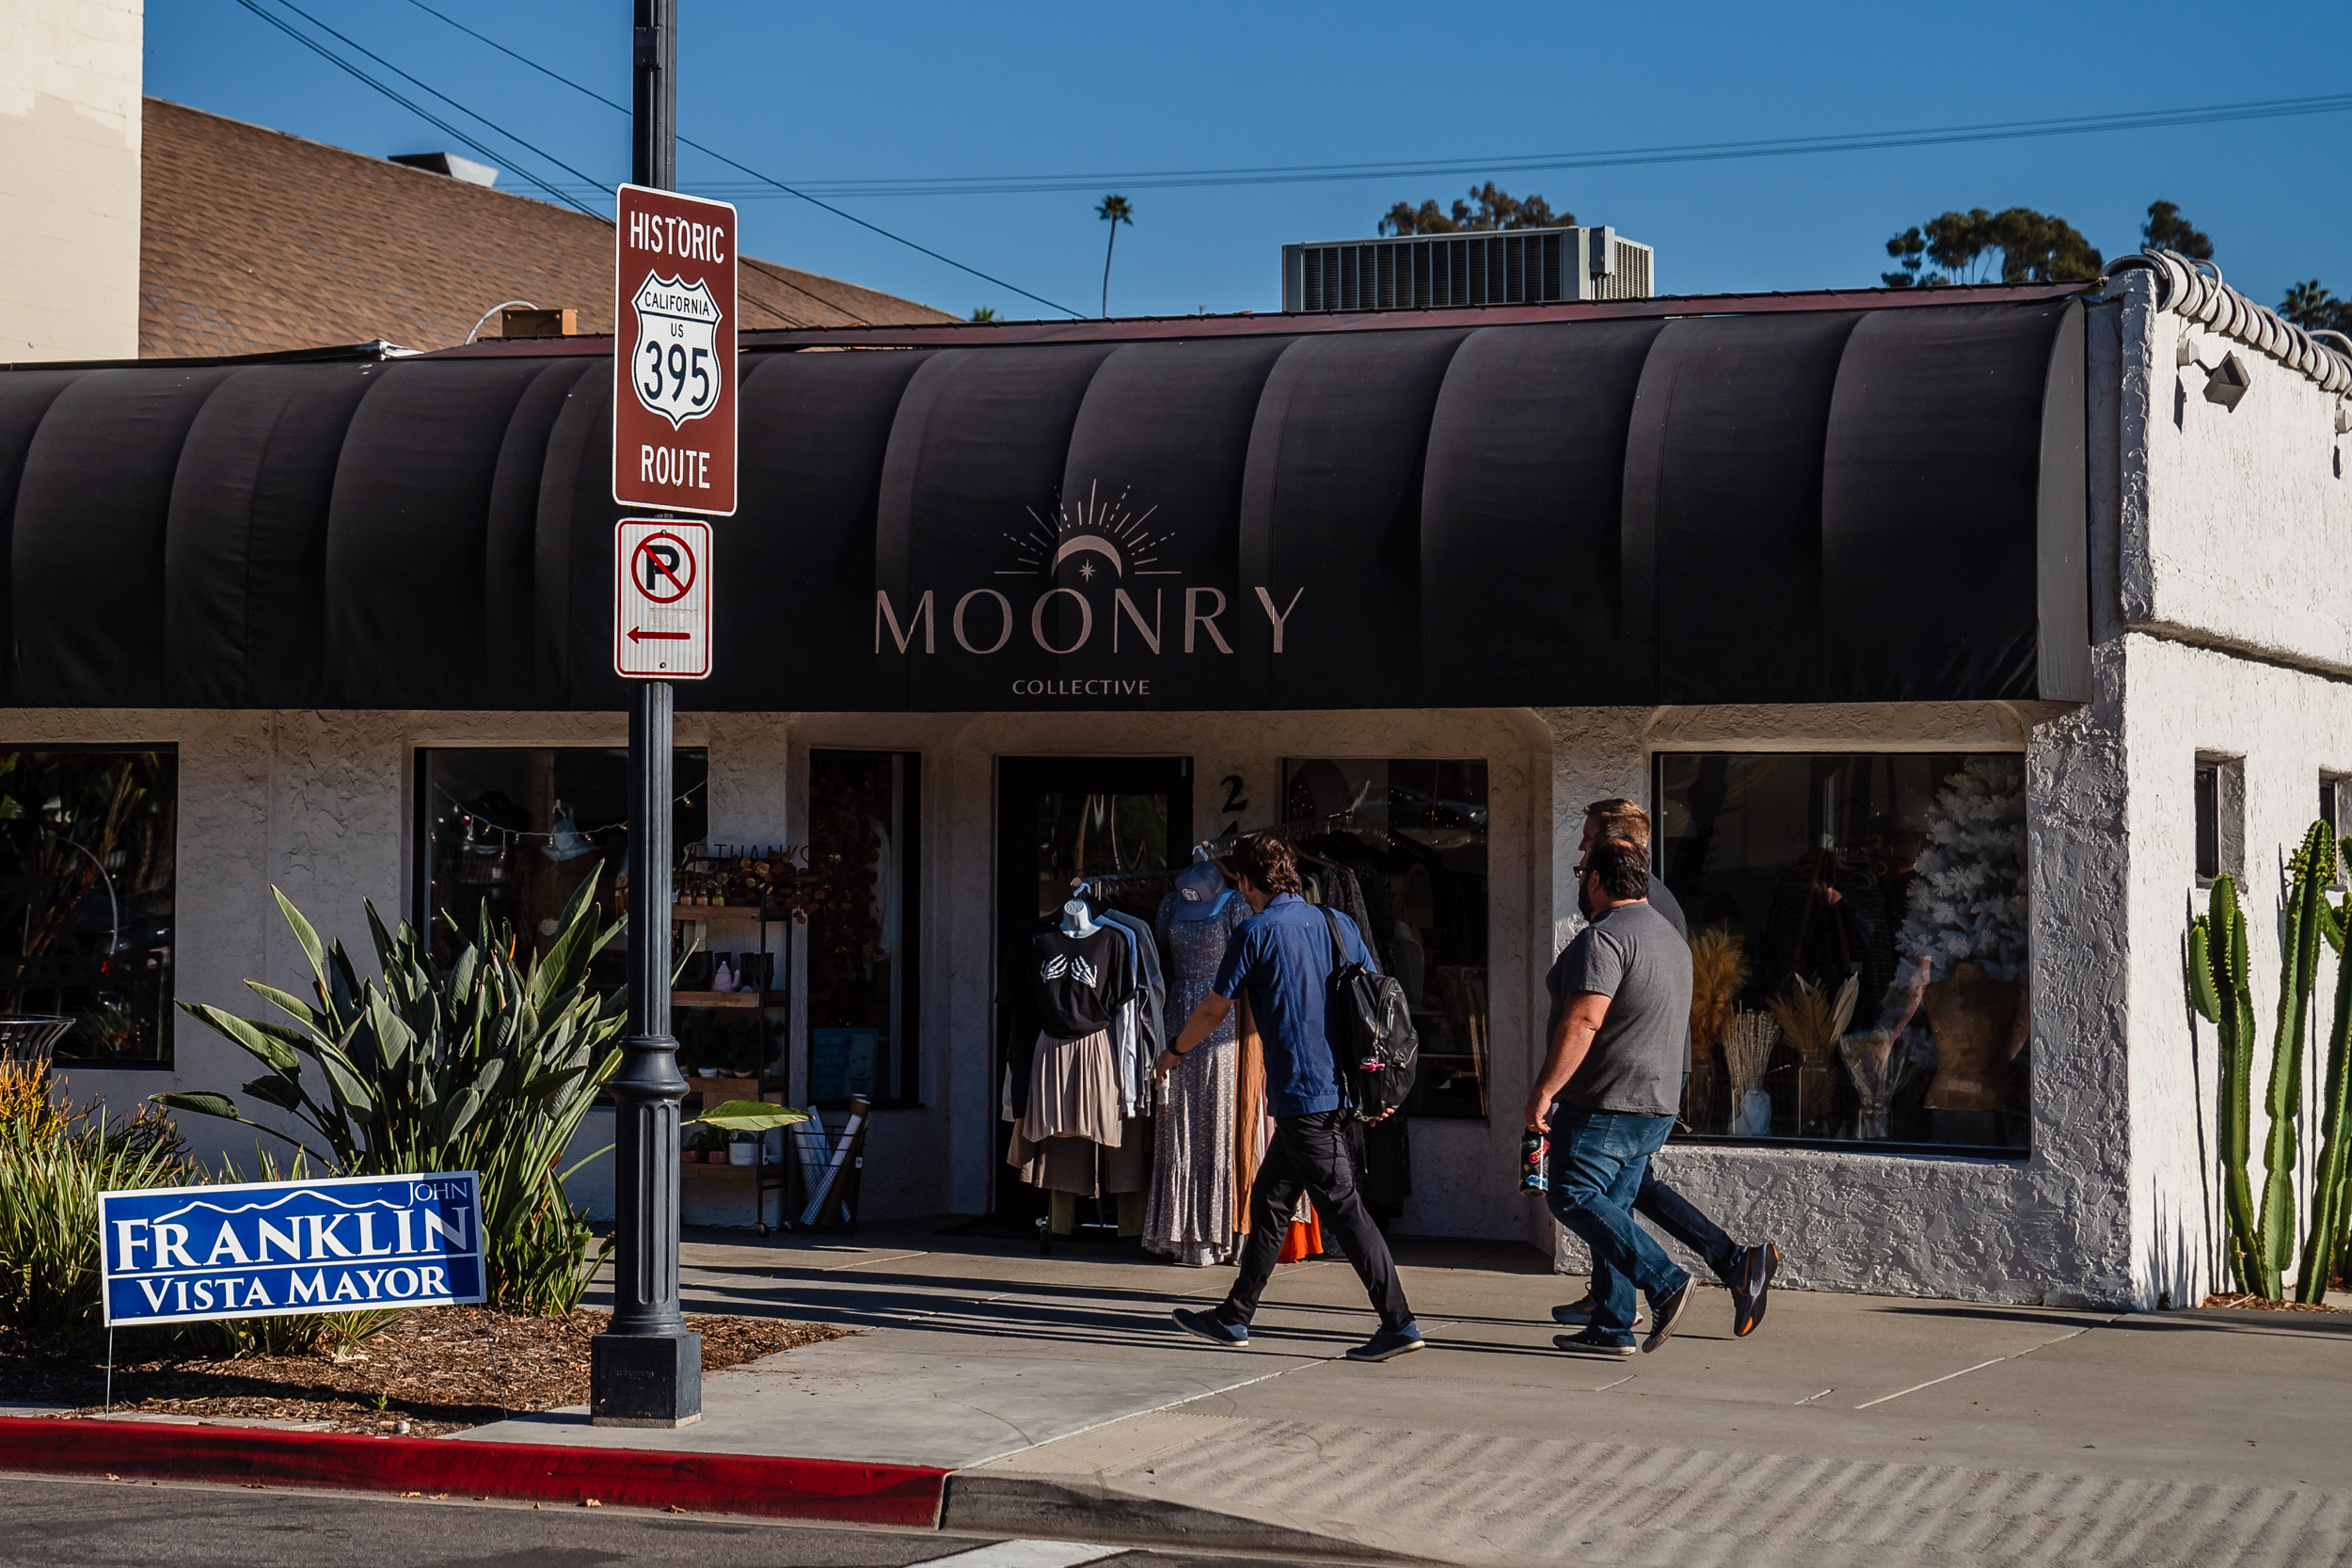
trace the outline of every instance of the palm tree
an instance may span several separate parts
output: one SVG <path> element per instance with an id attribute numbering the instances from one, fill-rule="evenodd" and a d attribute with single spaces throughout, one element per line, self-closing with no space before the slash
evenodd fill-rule
<path id="1" fill-rule="evenodd" d="M 1098 216 L 1110 224 L 1110 239 L 1106 248 L 1105 268 L 1103 290 L 1102 316 L 1107 318 L 1107 293 L 1111 264 L 1118 228 L 1122 223 L 1132 226 L 1133 206 L 1122 195 L 1111 194 L 1104 197 L 1097 209 Z"/>

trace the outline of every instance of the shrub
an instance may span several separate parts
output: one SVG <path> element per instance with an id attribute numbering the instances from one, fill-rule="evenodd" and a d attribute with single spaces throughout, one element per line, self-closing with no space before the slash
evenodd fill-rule
<path id="1" fill-rule="evenodd" d="M 585 986 L 590 961 L 619 929 L 600 927 L 592 878 L 574 894 L 545 958 L 532 957 L 512 928 L 484 916 L 477 934 L 445 971 L 408 922 L 388 930 L 371 903 L 367 911 L 380 977 L 361 978 L 342 942 L 324 946 L 312 926 L 281 892 L 278 903 L 311 967 L 314 1003 L 253 980 L 246 984 L 294 1022 L 242 1019 L 214 1006 L 182 1003 L 187 1012 L 251 1053 L 268 1069 L 242 1092 L 292 1115 L 301 1131 L 293 1135 L 246 1119 L 225 1093 L 158 1095 L 170 1107 L 255 1125 L 340 1176 L 478 1171 L 491 1304 L 510 1311 L 559 1316 L 576 1307 L 595 1268 L 583 1260 L 593 1236 L 585 1215 L 564 1194 L 558 1162 L 602 1083 L 616 1066 L 626 1006 L 619 994 L 599 998 Z"/>
<path id="2" fill-rule="evenodd" d="M 163 1113 L 147 1106 L 108 1122 L 103 1108 L 71 1107 L 39 1065 L 0 1060 L 0 1324 L 28 1335 L 88 1334 L 101 1323 L 98 1196 L 103 1191 L 159 1187 L 205 1180 L 185 1157 L 184 1145 Z"/>

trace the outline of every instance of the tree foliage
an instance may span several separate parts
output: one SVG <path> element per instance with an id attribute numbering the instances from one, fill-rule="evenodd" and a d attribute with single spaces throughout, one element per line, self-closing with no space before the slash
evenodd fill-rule
<path id="1" fill-rule="evenodd" d="M 1103 288 L 1102 315 L 1107 319 L 1107 292 L 1117 233 L 1120 224 L 1133 225 L 1134 207 L 1125 197 L 1113 193 L 1105 196 L 1097 206 L 1097 216 L 1109 225 L 1109 239 L 1106 245 L 1105 264 Z"/>
<path id="2" fill-rule="evenodd" d="M 2089 280 L 2097 277 L 2104 263 L 2101 253 L 2066 220 L 2019 206 L 1994 213 L 1981 209 L 1948 211 L 1887 241 L 1886 253 L 1899 261 L 1899 270 L 1881 274 L 1885 285 L 1894 288 L 1933 287 L 1993 281 L 2014 283 Z"/>
<path id="3" fill-rule="evenodd" d="M 2212 260 L 2216 252 L 2211 238 L 2184 218 L 2175 203 L 2160 199 L 2151 204 L 2140 232 L 2143 243 L 2153 248 L 2169 249 L 2185 257 L 2199 260 Z"/>
<path id="4" fill-rule="evenodd" d="M 2278 313 L 2286 320 L 2310 331 L 2329 330 L 2352 335 L 2352 299 L 2338 298 L 2316 278 L 2296 282 L 2288 290 L 2278 309 Z"/>
<path id="5" fill-rule="evenodd" d="M 1378 225 L 1379 234 L 1400 236 L 1575 226 L 1573 212 L 1554 212 L 1542 196 L 1532 193 L 1524 198 L 1514 198 L 1490 181 L 1470 190 L 1467 199 L 1456 198 L 1447 213 L 1434 198 L 1426 199 L 1417 208 L 1405 201 L 1396 202 Z"/>

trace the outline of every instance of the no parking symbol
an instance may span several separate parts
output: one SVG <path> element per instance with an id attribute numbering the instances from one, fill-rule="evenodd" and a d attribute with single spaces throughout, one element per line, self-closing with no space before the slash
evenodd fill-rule
<path id="1" fill-rule="evenodd" d="M 706 678 L 709 673 L 709 588 L 711 531 L 706 523 L 674 520 L 626 519 L 616 529 L 615 670 L 621 676 L 675 680 Z"/>

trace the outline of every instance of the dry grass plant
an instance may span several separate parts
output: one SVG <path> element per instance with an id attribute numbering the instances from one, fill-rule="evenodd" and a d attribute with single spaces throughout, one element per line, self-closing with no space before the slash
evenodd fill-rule
<path id="1" fill-rule="evenodd" d="M 1826 1070 L 1836 1058 L 1838 1041 L 1853 1013 L 1858 997 L 1859 979 L 1851 975 L 1833 995 L 1825 982 L 1818 986 L 1800 976 L 1793 977 L 1787 992 L 1768 1005 L 1781 1031 L 1807 1068 Z"/>
<path id="2" fill-rule="evenodd" d="M 1728 1077 L 1736 1094 L 1762 1090 L 1770 1059 L 1781 1033 L 1778 1025 L 1767 1012 L 1734 1008 L 1724 1027 L 1721 1041 Z"/>
<path id="3" fill-rule="evenodd" d="M 1724 1042 L 1735 1008 L 1735 998 L 1753 974 L 1742 937 L 1723 927 L 1708 927 L 1689 940 L 1693 970 L 1691 1030 L 1693 1047 L 1700 1056 Z"/>

